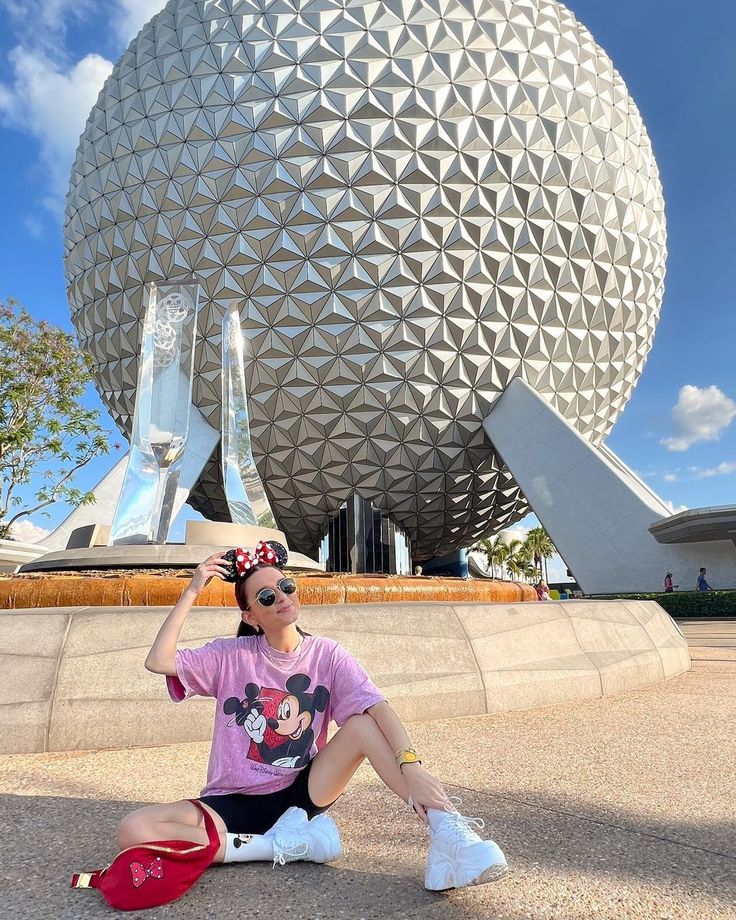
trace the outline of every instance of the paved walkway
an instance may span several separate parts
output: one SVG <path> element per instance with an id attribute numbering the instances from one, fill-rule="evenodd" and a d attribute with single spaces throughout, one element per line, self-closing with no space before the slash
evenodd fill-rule
<path id="1" fill-rule="evenodd" d="M 690 618 L 676 620 L 691 648 L 705 647 L 712 648 L 727 648 L 736 649 L 736 619 L 718 618 Z"/>
<path id="2" fill-rule="evenodd" d="M 198 920 L 203 917 L 326 920 L 372 918 L 528 920 L 629 920 L 703 920 L 734 917 L 736 898 L 736 809 L 733 792 L 736 712 L 736 620 L 705 624 L 682 624 L 694 641 L 717 640 L 723 644 L 693 647 L 693 671 L 655 687 L 600 700 L 474 719 L 451 719 L 412 726 L 413 739 L 433 771 L 463 800 L 465 813 L 486 816 L 491 832 L 506 850 L 514 872 L 500 883 L 438 896 L 425 891 L 421 883 L 426 839 L 422 827 L 385 792 L 369 768 L 364 768 L 334 810 L 348 855 L 334 867 L 294 864 L 275 871 L 265 864 L 223 867 L 209 871 L 196 887 L 176 905 L 133 916 Z M 0 757 L 0 799 L 6 842 L 0 868 L 0 901 L 4 917 L 26 920 L 81 920 L 114 916 L 96 892 L 68 890 L 70 872 L 103 864 L 111 858 L 113 825 L 133 804 L 194 795 L 205 772 L 207 745 L 194 744 L 132 751 Z"/>

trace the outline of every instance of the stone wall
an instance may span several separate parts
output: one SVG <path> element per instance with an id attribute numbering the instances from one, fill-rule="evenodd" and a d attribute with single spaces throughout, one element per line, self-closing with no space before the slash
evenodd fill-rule
<path id="1" fill-rule="evenodd" d="M 457 717 L 561 703 L 634 689 L 680 674 L 691 667 L 687 644 L 673 620 L 653 601 L 583 601 L 507 604 L 416 603 L 335 605 L 304 608 L 300 622 L 308 632 L 334 637 L 357 656 L 403 718 L 409 721 Z M 177 706 L 169 701 L 162 678 L 146 672 L 142 664 L 168 608 L 71 607 L 0 611 L 0 753 L 119 748 L 204 740 L 210 738 L 213 701 L 195 698 Z M 216 636 L 233 635 L 239 618 L 231 608 L 193 608 L 182 633 L 182 645 L 197 646 Z"/>

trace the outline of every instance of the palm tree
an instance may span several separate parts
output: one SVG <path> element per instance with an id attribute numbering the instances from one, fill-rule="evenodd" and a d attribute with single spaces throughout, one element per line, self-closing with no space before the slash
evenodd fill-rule
<path id="1" fill-rule="evenodd" d="M 502 571 L 505 563 L 509 556 L 509 550 L 508 546 L 501 536 L 497 534 L 491 545 L 491 554 L 489 557 L 489 563 L 492 567 L 492 571 L 495 571 L 495 566 L 498 565 Z"/>
<path id="2" fill-rule="evenodd" d="M 479 541 L 471 547 L 471 549 L 486 554 L 487 563 L 491 570 L 492 578 L 496 578 L 496 566 L 500 566 L 503 570 L 503 565 L 508 556 L 508 546 L 500 535 L 491 540 L 486 538 Z"/>
<path id="3" fill-rule="evenodd" d="M 508 556 L 510 557 L 515 555 L 519 550 L 522 545 L 523 541 L 517 538 L 512 538 L 507 542 Z"/>
<path id="4" fill-rule="evenodd" d="M 504 560 L 504 565 L 507 574 L 512 580 L 514 575 L 518 575 L 519 562 L 517 554 L 522 544 L 521 539 L 513 538 L 506 543 L 506 557 Z"/>
<path id="5" fill-rule="evenodd" d="M 531 558 L 529 553 L 526 549 L 522 540 L 514 538 L 508 542 L 508 557 L 506 560 L 505 565 L 508 573 L 513 577 L 519 578 L 524 576 L 526 568 Z"/>
<path id="6" fill-rule="evenodd" d="M 537 569 L 539 578 L 542 578 L 542 566 L 544 563 L 544 577 L 545 583 L 548 579 L 546 561 L 557 553 L 556 548 L 546 531 L 541 525 L 540 526 L 530 529 L 525 540 L 525 544 L 530 550 L 535 568 Z"/>
<path id="7" fill-rule="evenodd" d="M 519 578 L 523 576 L 525 568 L 525 564 L 523 560 L 519 558 L 518 554 L 515 553 L 506 560 L 505 566 L 508 573 L 513 579 L 514 577 Z"/>
<path id="8" fill-rule="evenodd" d="M 555 555 L 557 551 L 545 530 L 540 526 L 530 530 L 525 540 L 513 538 L 507 542 L 500 533 L 491 540 L 486 538 L 476 542 L 471 549 L 485 554 L 488 565 L 495 579 L 497 566 L 504 575 L 504 568 L 510 578 L 524 578 L 531 581 L 542 577 L 542 563 L 546 564 L 546 559 Z"/>

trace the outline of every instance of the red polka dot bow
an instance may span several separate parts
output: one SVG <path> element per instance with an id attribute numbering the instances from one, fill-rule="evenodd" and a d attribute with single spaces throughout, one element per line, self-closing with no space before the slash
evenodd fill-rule
<path id="1" fill-rule="evenodd" d="M 240 578 L 250 569 L 257 565 L 276 565 L 278 561 L 278 555 L 269 544 L 263 541 L 259 541 L 253 553 L 238 547 L 235 552 L 235 565 L 237 574 Z"/>
<path id="2" fill-rule="evenodd" d="M 137 861 L 131 863 L 130 868 L 133 886 L 136 888 L 140 887 L 148 877 L 159 879 L 163 879 L 163 866 L 161 857 L 156 857 L 147 868 L 141 863 Z"/>

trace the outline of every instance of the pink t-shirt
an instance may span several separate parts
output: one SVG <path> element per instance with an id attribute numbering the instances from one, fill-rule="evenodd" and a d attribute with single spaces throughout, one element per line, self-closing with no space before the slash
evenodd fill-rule
<path id="1" fill-rule="evenodd" d="M 284 653 L 273 650 L 262 636 L 217 639 L 198 649 L 180 649 L 176 654 L 177 677 L 167 677 L 169 695 L 176 703 L 194 694 L 216 698 L 216 711 L 207 780 L 201 795 L 234 793 L 261 794 L 274 792 L 289 786 L 326 742 L 328 723 L 333 719 L 339 726 L 352 716 L 385 699 L 358 662 L 335 641 L 327 638 L 306 636 L 296 652 Z"/>

